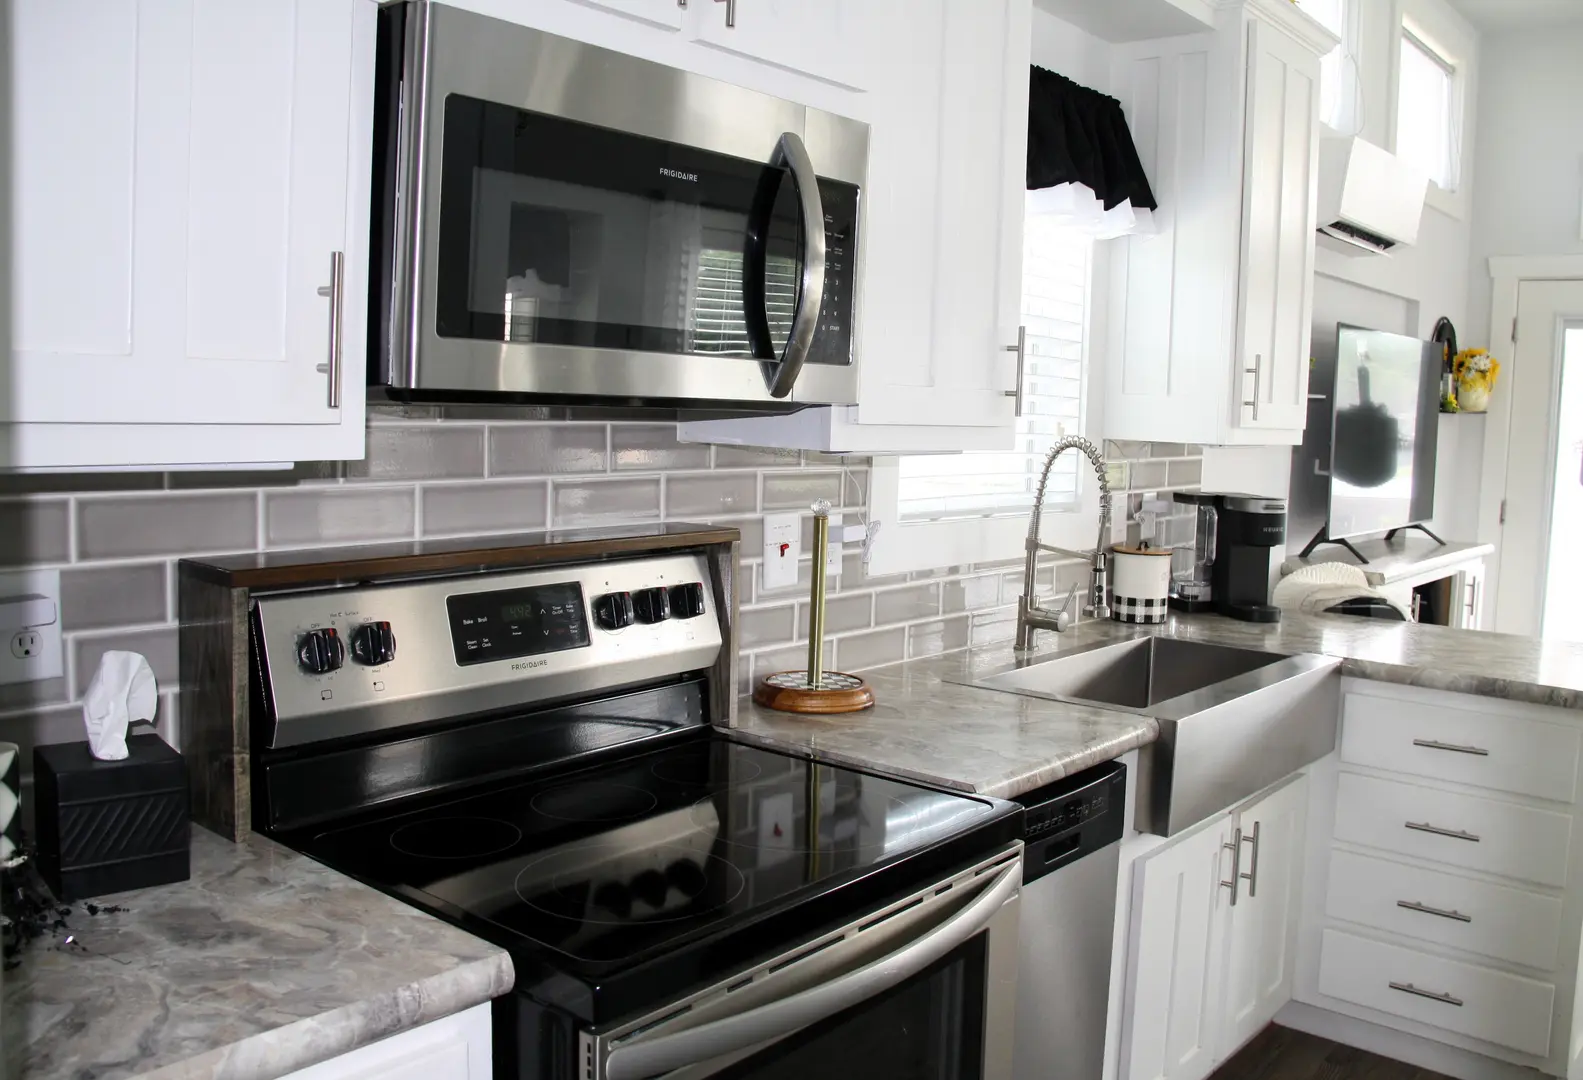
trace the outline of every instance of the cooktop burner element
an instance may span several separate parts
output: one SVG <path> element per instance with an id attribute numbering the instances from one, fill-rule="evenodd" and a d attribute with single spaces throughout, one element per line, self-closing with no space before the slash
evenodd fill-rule
<path id="1" fill-rule="evenodd" d="M 534 796 L 530 804 L 532 810 L 546 817 L 569 822 L 611 822 L 636 819 L 643 816 L 655 807 L 657 799 L 653 793 L 625 784 L 581 781 L 552 788 Z"/>
<path id="2" fill-rule="evenodd" d="M 554 917 L 574 919 L 586 925 L 621 926 L 633 923 L 669 922 L 705 915 L 734 901 L 747 884 L 740 871 L 723 859 L 679 845 L 659 845 L 641 854 L 646 867 L 627 879 L 619 875 L 600 881 L 575 851 L 554 853 L 531 861 L 518 873 L 515 885 L 517 896 L 524 904 Z"/>
<path id="3" fill-rule="evenodd" d="M 474 859 L 498 854 L 516 845 L 523 838 L 522 830 L 508 822 L 492 818 L 465 816 L 451 816 L 413 822 L 399 827 L 392 832 L 389 839 L 390 847 L 403 854 L 425 859 Z"/>
<path id="4" fill-rule="evenodd" d="M 712 778 L 706 770 L 712 766 L 718 771 L 720 766 L 710 762 L 701 762 L 697 759 L 666 758 L 662 757 L 651 766 L 651 774 L 664 781 L 681 784 L 709 784 Z M 725 773 L 733 783 L 744 783 L 758 778 L 762 773 L 762 767 L 749 756 L 749 748 L 726 744 L 721 747 Z"/>

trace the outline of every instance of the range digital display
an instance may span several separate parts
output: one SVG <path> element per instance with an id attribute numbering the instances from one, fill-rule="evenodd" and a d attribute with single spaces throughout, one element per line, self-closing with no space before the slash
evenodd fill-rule
<path id="1" fill-rule="evenodd" d="M 586 612 L 580 583 L 569 582 L 542 586 L 450 596 L 446 600 L 455 657 L 459 666 L 563 651 L 590 646 Z"/>

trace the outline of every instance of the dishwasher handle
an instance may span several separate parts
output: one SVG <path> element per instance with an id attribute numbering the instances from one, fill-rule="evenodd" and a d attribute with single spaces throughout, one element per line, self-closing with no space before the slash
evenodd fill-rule
<path id="1" fill-rule="evenodd" d="M 1016 798 L 1024 808 L 1024 886 L 1058 871 L 1122 838 L 1125 815 L 1127 769 L 1121 762 L 1109 762 Z"/>

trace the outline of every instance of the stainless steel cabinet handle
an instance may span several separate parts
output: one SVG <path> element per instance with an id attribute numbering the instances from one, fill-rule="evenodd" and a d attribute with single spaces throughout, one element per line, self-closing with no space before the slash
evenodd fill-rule
<path id="1" fill-rule="evenodd" d="M 640 1038 L 611 1050 L 605 1061 L 607 1080 L 634 1080 L 659 1075 L 781 1037 L 858 1004 L 908 979 L 978 935 L 1021 886 L 1021 863 L 1015 862 L 998 870 L 998 877 L 965 908 L 922 937 L 848 974 L 754 1009 L 671 1034 Z"/>
<path id="2" fill-rule="evenodd" d="M 1021 418 L 1023 414 L 1026 354 L 1026 325 L 1018 327 L 1017 341 L 1015 345 L 1005 347 L 1006 351 L 1015 353 L 1017 357 L 1016 370 L 1016 389 L 1004 391 L 1004 396 L 1015 398 L 1014 417 Z"/>
<path id="3" fill-rule="evenodd" d="M 1254 381 L 1252 400 L 1243 402 L 1244 406 L 1252 407 L 1252 420 L 1257 421 L 1259 417 L 1261 369 L 1262 365 L 1262 354 L 1255 353 L 1254 366 L 1244 369 L 1245 373 L 1252 373 Z"/>
<path id="4" fill-rule="evenodd" d="M 1442 828 L 1428 823 L 1417 823 L 1409 821 L 1404 823 L 1405 828 L 1410 830 L 1419 831 L 1441 836 L 1474 842 L 1480 842 L 1480 837 L 1465 831 Z"/>
<path id="5" fill-rule="evenodd" d="M 1401 983 L 1392 981 L 1387 984 L 1391 989 L 1451 1005 L 1461 1007 L 1465 1004 L 1463 1000 L 1457 998 L 1448 993 L 1437 993 L 1421 989 L 1410 983 Z"/>
<path id="6" fill-rule="evenodd" d="M 334 250 L 331 254 L 331 285 L 318 287 L 317 295 L 330 298 L 328 361 L 316 366 L 316 370 L 327 375 L 328 388 L 327 401 L 329 409 L 340 408 L 343 341 L 342 336 L 342 317 L 344 294 L 344 252 Z"/>
<path id="7" fill-rule="evenodd" d="M 1395 904 L 1400 908 L 1421 913 L 1428 914 L 1465 923 L 1471 923 L 1472 917 L 1453 910 L 1441 909 L 1413 901 L 1399 901 Z"/>
<path id="8" fill-rule="evenodd" d="M 1222 879 L 1220 885 L 1231 889 L 1230 905 L 1233 907 L 1237 905 L 1240 883 L 1247 875 L 1242 874 L 1240 870 L 1240 855 L 1243 838 L 1242 829 L 1235 828 L 1232 841 L 1222 843 L 1222 851 L 1231 850 L 1233 857 L 1233 863 L 1230 880 Z"/>
<path id="9" fill-rule="evenodd" d="M 736 22 L 736 0 L 716 0 L 716 2 L 724 2 L 726 5 L 726 28 L 735 28 Z M 685 6 L 685 0 L 683 0 L 683 6 Z"/>
<path id="10" fill-rule="evenodd" d="M 1260 834 L 1261 822 L 1255 821 L 1253 825 L 1251 836 L 1241 836 L 1241 840 L 1251 842 L 1250 868 L 1248 873 L 1239 875 L 1249 883 L 1249 899 L 1256 898 L 1257 879 L 1260 849 Z"/>
<path id="11" fill-rule="evenodd" d="M 1452 744 L 1430 739 L 1418 739 L 1413 739 L 1413 745 L 1418 747 L 1477 756 L 1489 756 L 1489 750 L 1469 745 Z"/>
<path id="12" fill-rule="evenodd" d="M 821 313 L 826 277 L 826 239 L 825 218 L 816 173 L 800 136 L 790 131 L 783 133 L 770 160 L 772 170 L 784 167 L 790 172 L 797 191 L 804 228 L 804 254 L 799 302 L 780 362 L 763 364 L 769 392 L 774 398 L 784 398 L 790 394 L 811 349 Z"/>

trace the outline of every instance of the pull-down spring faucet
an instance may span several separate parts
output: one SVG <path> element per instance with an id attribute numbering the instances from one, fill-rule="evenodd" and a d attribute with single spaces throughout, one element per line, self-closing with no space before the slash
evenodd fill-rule
<path id="1" fill-rule="evenodd" d="M 1039 629 L 1066 631 L 1071 621 L 1070 606 L 1076 592 L 1075 585 L 1058 611 L 1040 606 L 1035 597 L 1038 554 L 1041 550 L 1071 557 L 1089 559 L 1091 564 L 1089 588 L 1082 611 L 1086 617 L 1109 618 L 1111 613 L 1108 603 L 1108 551 L 1111 523 L 1111 497 L 1103 455 L 1094 443 L 1084 437 L 1070 436 L 1055 443 L 1043 463 L 1027 534 L 1024 585 L 1018 602 L 1016 648 L 1024 651 L 1033 647 L 1035 631 Z M 1042 543 L 1039 538 L 1043 504 L 1050 472 L 1057 457 L 1067 449 L 1075 449 L 1087 456 L 1098 477 L 1101 510 L 1096 546 L 1092 551 L 1073 551 Z"/>

